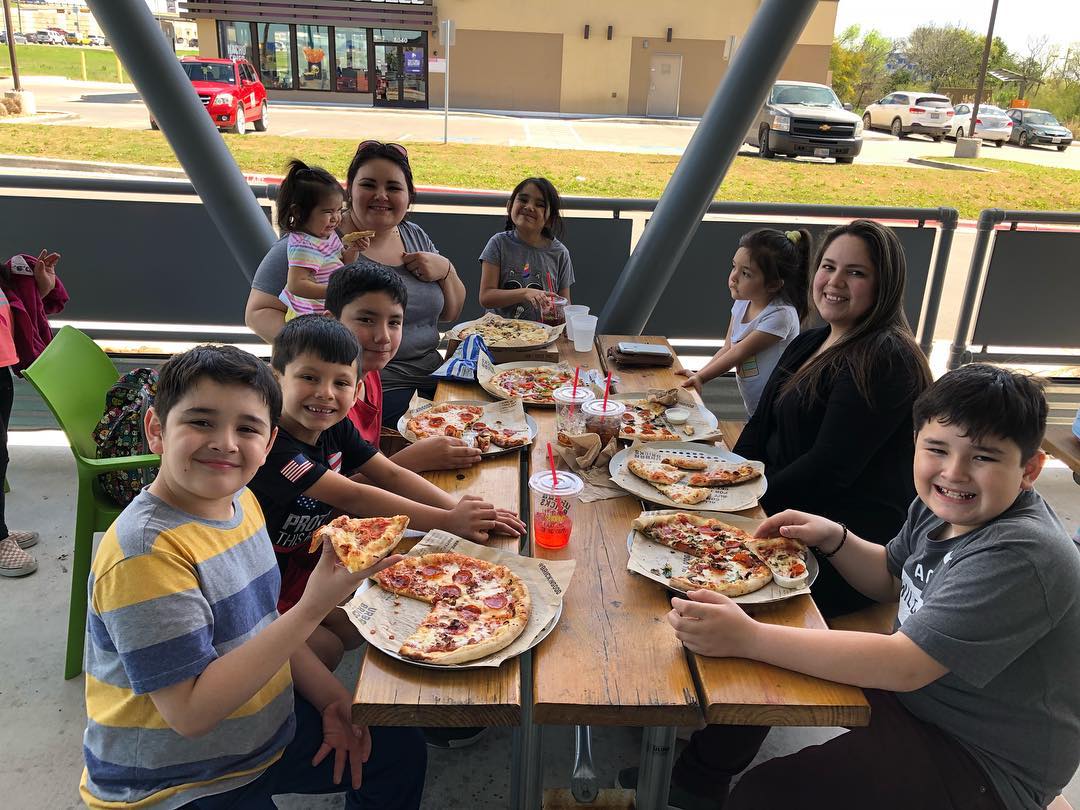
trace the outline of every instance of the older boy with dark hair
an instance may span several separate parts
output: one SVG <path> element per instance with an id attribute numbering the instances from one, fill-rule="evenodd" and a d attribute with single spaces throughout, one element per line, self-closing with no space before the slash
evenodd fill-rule
<path id="1" fill-rule="evenodd" d="M 350 575 L 330 551 L 311 575 L 310 586 L 287 616 L 279 616 L 275 607 L 281 580 L 258 503 L 246 485 L 273 445 L 282 397 L 267 365 L 236 348 L 203 346 L 174 357 L 162 367 L 156 403 L 146 416 L 145 430 L 151 450 L 162 457 L 156 480 L 138 495 L 105 534 L 95 557 L 90 578 L 90 643 L 87 656 L 85 762 L 80 794 L 89 807 L 225 808 L 273 806 L 272 795 L 337 793 L 347 763 L 351 774 L 346 808 L 418 808 L 426 757 L 421 735 L 408 729 L 369 729 L 352 724 L 350 694 L 304 643 L 327 612 L 368 576 L 400 558 L 395 556 L 365 571 Z"/>
<path id="2" fill-rule="evenodd" d="M 673 600 L 669 620 L 688 649 L 705 655 L 749 658 L 866 689 L 872 711 L 870 725 L 786 757 L 771 760 L 745 774 L 725 803 L 729 782 L 753 757 L 769 729 L 710 726 L 695 734 L 674 768 L 671 803 L 682 808 L 864 807 L 1029 810 L 1046 807 L 1075 774 L 1080 753 L 1080 550 L 1033 485 L 1046 459 L 1040 448 L 1048 407 L 1039 386 L 1028 377 L 987 365 L 969 365 L 942 377 L 913 405 L 916 434 L 914 477 L 918 496 L 899 535 L 884 548 L 855 536 L 839 523 L 789 510 L 765 520 L 757 534 L 795 537 L 829 558 L 851 585 L 877 601 L 900 601 L 893 635 L 784 627 L 757 623 L 729 599 L 700 590 Z"/>
<path id="3" fill-rule="evenodd" d="M 378 445 L 382 420 L 382 392 L 380 372 L 395 355 L 400 345 L 405 310 L 408 298 L 407 290 L 399 275 L 388 270 L 370 266 L 348 266 L 337 271 L 329 282 L 325 304 L 328 312 L 351 331 L 362 348 L 362 392 L 349 412 L 349 418 L 363 437 L 372 444 Z M 421 439 L 394 453 L 393 459 L 396 464 L 416 472 L 434 470 L 467 468 L 481 461 L 481 451 L 458 438 L 443 436 Z"/>

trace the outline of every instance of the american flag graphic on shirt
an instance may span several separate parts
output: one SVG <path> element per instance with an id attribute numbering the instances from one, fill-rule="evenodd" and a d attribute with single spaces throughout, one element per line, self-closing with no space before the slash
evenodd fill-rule
<path id="1" fill-rule="evenodd" d="M 314 467 L 314 463 L 302 454 L 298 454 L 280 469 L 281 474 L 288 480 L 293 483 L 297 482 L 303 475 Z"/>
<path id="2" fill-rule="evenodd" d="M 329 455 L 327 467 L 334 472 L 340 472 L 341 468 L 343 455 L 342 452 L 334 452 Z"/>

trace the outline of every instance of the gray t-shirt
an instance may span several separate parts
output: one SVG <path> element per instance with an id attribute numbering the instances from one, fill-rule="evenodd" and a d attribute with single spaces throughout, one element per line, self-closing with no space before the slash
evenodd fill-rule
<path id="1" fill-rule="evenodd" d="M 514 231 L 504 231 L 491 237 L 480 256 L 480 262 L 489 262 L 500 267 L 499 289 L 518 289 L 531 286 L 546 290 L 548 274 L 554 279 L 556 291 L 569 288 L 575 281 L 569 250 L 556 238 L 547 247 L 535 247 L 520 240 Z M 537 308 L 528 303 L 489 310 L 505 317 L 539 321 L 542 315 Z"/>
<path id="2" fill-rule="evenodd" d="M 412 387 L 430 381 L 429 376 L 443 361 L 438 349 L 440 338 L 438 318 L 445 304 L 442 288 L 437 282 L 423 282 L 405 270 L 403 265 L 394 266 L 382 265 L 361 255 L 353 266 L 368 266 L 383 267 L 397 274 L 404 281 L 408 294 L 408 305 L 405 312 L 402 341 L 396 356 L 380 373 L 384 391 Z M 277 297 L 286 285 L 288 273 L 287 238 L 283 237 L 272 246 L 258 267 L 252 283 L 253 288 Z M 407 220 L 399 224 L 399 232 L 407 252 L 439 252 L 423 229 Z"/>
<path id="3" fill-rule="evenodd" d="M 984 769 L 1008 810 L 1034 810 L 1045 807 L 1074 776 L 1080 757 L 1080 550 L 1038 492 L 1024 491 L 1002 515 L 981 528 L 949 540 L 935 540 L 945 524 L 917 499 L 900 534 L 886 546 L 888 570 L 901 581 L 897 628 L 950 672 L 924 687 L 897 697 L 914 715 L 937 726 L 958 740 Z"/>
<path id="4" fill-rule="evenodd" d="M 790 343 L 801 331 L 798 314 L 794 307 L 786 303 L 771 302 L 751 321 L 743 323 L 749 300 L 735 300 L 731 313 L 732 323 L 731 343 L 736 344 L 755 331 L 761 331 L 781 338 L 779 342 L 745 359 L 736 369 L 737 384 L 748 415 L 753 416 L 766 383 L 776 366 L 780 357 Z"/>

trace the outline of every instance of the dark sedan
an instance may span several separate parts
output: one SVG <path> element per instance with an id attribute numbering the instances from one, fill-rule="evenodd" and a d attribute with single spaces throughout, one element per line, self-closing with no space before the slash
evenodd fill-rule
<path id="1" fill-rule="evenodd" d="M 1013 124 L 1010 142 L 1024 147 L 1035 145 L 1051 145 L 1063 152 L 1069 147 L 1073 139 L 1073 133 L 1065 127 L 1049 112 L 1042 110 L 1022 108 L 1013 108 L 1007 112 Z"/>

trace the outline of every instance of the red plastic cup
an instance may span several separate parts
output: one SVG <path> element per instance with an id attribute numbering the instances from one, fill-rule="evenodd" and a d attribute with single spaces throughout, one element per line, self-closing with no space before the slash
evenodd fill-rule
<path id="1" fill-rule="evenodd" d="M 572 502 L 576 501 L 583 488 L 583 481 L 575 474 L 565 471 L 559 471 L 557 475 L 557 485 L 550 470 L 536 473 L 529 478 L 529 487 L 534 495 L 532 530 L 535 542 L 540 546 L 551 549 L 558 549 L 566 546 L 572 533 Z"/>

